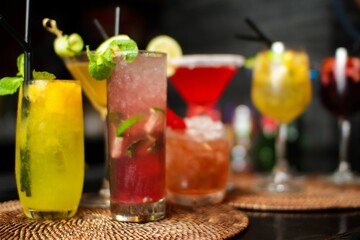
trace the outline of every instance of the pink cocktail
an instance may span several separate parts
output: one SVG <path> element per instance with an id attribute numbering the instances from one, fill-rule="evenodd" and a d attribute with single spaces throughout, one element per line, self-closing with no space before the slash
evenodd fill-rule
<path id="1" fill-rule="evenodd" d="M 188 117 L 205 114 L 217 120 L 221 117 L 218 112 L 214 107 L 214 106 L 237 71 L 239 67 L 243 64 L 243 57 L 239 55 L 225 54 L 199 54 L 195 55 L 186 55 L 180 58 L 172 59 L 171 64 L 175 66 L 176 70 L 174 74 L 169 78 L 178 92 L 183 98 L 188 105 L 187 114 Z"/>
<path id="2" fill-rule="evenodd" d="M 107 83 L 108 99 L 108 124 L 110 163 L 110 187 L 111 197 L 110 209 L 114 218 L 121 221 L 142 222 L 157 220 L 163 218 L 165 214 L 165 142 L 164 137 L 167 81 L 166 76 L 166 54 L 141 51 L 133 62 L 127 62 L 121 57 L 116 58 L 117 65 Z"/>

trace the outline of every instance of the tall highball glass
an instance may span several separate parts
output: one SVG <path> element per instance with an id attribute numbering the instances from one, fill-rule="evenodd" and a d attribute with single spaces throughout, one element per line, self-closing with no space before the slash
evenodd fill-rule
<path id="1" fill-rule="evenodd" d="M 120 56 L 113 59 L 118 63 L 107 82 L 108 104 L 108 121 L 109 147 L 110 207 L 112 217 L 116 220 L 130 222 L 146 222 L 162 219 L 165 215 L 165 117 L 167 93 L 166 60 L 166 54 L 154 52 L 140 51 L 134 61 L 129 63 Z"/>

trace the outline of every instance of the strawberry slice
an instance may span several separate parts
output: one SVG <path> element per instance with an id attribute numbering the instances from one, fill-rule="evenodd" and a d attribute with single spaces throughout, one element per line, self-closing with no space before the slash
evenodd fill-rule
<path id="1" fill-rule="evenodd" d="M 168 108 L 166 110 L 166 125 L 172 128 L 173 129 L 186 129 L 186 126 L 184 121 L 180 116 L 176 115 L 176 114 L 172 109 Z"/>

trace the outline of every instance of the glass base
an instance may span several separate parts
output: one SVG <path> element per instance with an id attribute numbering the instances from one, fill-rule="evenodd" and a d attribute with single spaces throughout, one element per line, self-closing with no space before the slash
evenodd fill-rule
<path id="1" fill-rule="evenodd" d="M 360 184 L 360 177 L 354 173 L 349 171 L 341 172 L 342 171 L 338 171 L 333 174 L 328 176 L 323 177 L 323 181 L 324 180 L 331 183 L 340 185 L 347 184 Z"/>
<path id="2" fill-rule="evenodd" d="M 51 220 L 62 219 L 66 219 L 70 218 L 74 216 L 77 210 L 78 209 L 63 211 L 43 211 L 31 209 L 27 209 L 29 210 L 24 210 L 25 215 L 29 218 L 37 220 Z"/>
<path id="3" fill-rule="evenodd" d="M 165 199 L 162 199 L 157 202 L 146 204 L 124 204 L 113 202 L 112 201 L 110 205 L 110 209 L 112 216 L 112 218 L 118 221 L 125 222 L 138 222 L 136 223 L 156 221 L 165 218 L 166 204 Z"/>
<path id="4" fill-rule="evenodd" d="M 262 192 L 281 193 L 297 192 L 302 190 L 302 188 L 298 185 L 294 185 L 296 184 L 286 182 L 282 183 L 279 183 L 272 182 L 268 183 L 264 183 L 256 185 L 252 188 L 256 191 Z"/>
<path id="5" fill-rule="evenodd" d="M 222 202 L 225 196 L 226 189 L 222 191 L 216 192 L 210 194 L 192 195 L 184 195 L 167 192 L 167 199 L 173 203 L 178 205 L 187 206 L 201 206 L 210 204 L 214 204 Z"/>

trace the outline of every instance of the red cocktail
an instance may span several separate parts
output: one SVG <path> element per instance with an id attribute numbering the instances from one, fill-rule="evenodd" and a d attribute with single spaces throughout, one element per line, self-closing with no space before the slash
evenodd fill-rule
<path id="1" fill-rule="evenodd" d="M 342 48 L 338 48 L 335 57 L 331 57 L 324 59 L 322 66 L 321 73 L 320 95 L 324 106 L 333 114 L 338 118 L 341 135 L 339 152 L 340 152 L 339 166 L 329 179 L 332 181 L 339 184 L 360 182 L 359 177 L 354 174 L 348 161 L 347 153 L 351 127 L 350 119 L 354 114 L 356 112 L 360 110 L 360 58 L 348 56 L 346 49 Z"/>
<path id="2" fill-rule="evenodd" d="M 215 110 L 214 105 L 218 100 L 233 77 L 238 69 L 243 63 L 243 57 L 239 55 L 223 54 L 200 54 L 198 55 L 186 55 L 180 58 L 172 59 L 171 64 L 175 66 L 176 70 L 173 76 L 170 77 L 171 82 L 188 105 L 187 116 L 189 117 L 204 114 L 208 115 L 217 120 L 219 119 L 219 113 Z"/>

